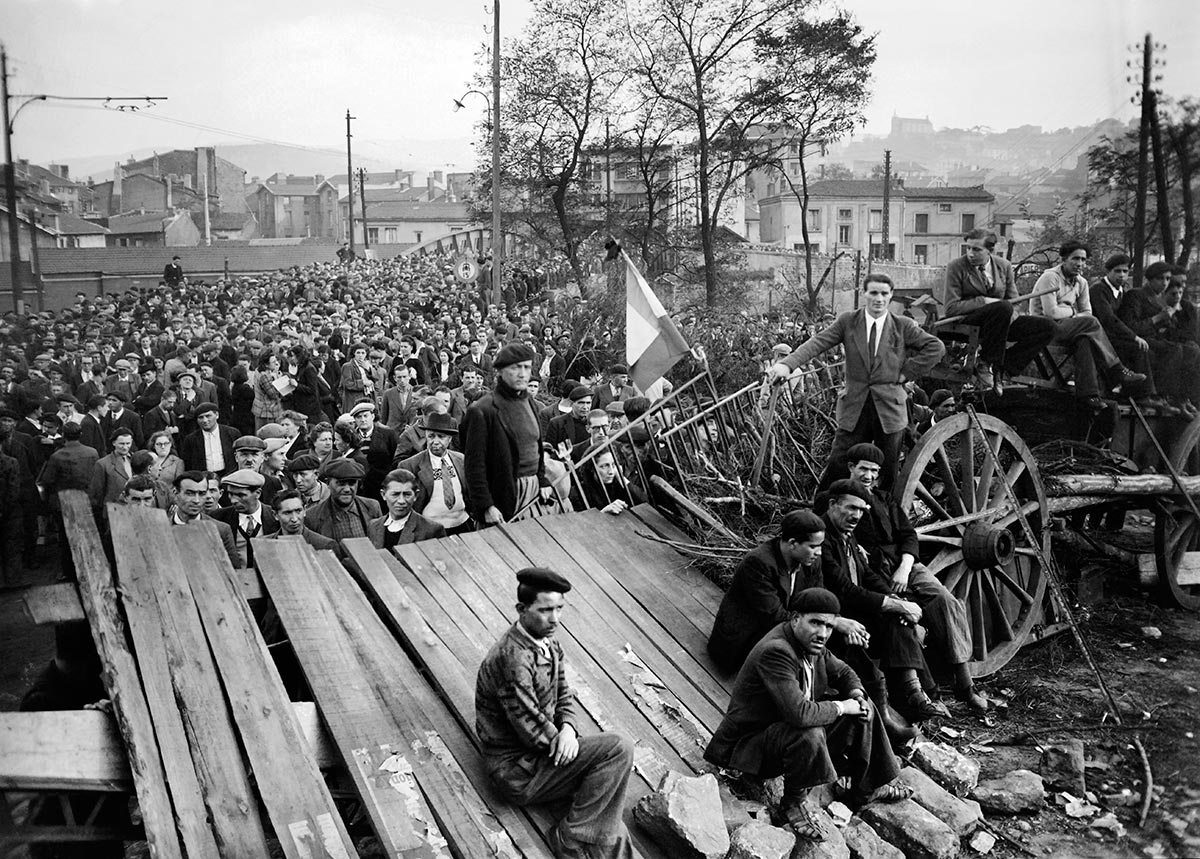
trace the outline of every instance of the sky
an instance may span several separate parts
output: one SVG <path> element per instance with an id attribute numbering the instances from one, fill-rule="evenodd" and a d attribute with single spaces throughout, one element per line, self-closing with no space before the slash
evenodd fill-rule
<path id="1" fill-rule="evenodd" d="M 265 141 L 342 150 L 347 108 L 354 114 L 355 151 L 370 156 L 405 157 L 393 141 L 468 140 L 487 103 L 473 95 L 465 111 L 454 112 L 452 100 L 467 91 L 481 47 L 490 41 L 490 0 L 219 0 L 0 0 L 0 35 L 10 56 L 11 92 L 91 96 L 167 96 L 167 101 L 137 111 L 119 112 L 95 103 L 38 102 L 21 111 L 15 122 L 14 154 L 43 164 L 78 157 L 235 142 Z M 874 89 L 865 132 L 886 135 L 892 115 L 929 117 L 935 127 L 1083 126 L 1110 116 L 1133 117 L 1126 60 L 1139 60 L 1128 48 L 1149 32 L 1165 44 L 1162 87 L 1168 95 L 1200 95 L 1200 4 L 1194 0 L 1009 0 L 982 14 L 962 0 L 846 0 L 841 4 L 879 37 Z M 517 32 L 530 17 L 530 0 L 501 0 L 502 34 Z"/>

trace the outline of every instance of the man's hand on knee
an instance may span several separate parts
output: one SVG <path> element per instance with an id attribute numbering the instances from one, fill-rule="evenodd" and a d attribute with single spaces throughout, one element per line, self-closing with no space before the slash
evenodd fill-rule
<path id="1" fill-rule="evenodd" d="M 870 635 L 865 626 L 860 622 L 844 616 L 839 616 L 834 623 L 835 631 L 845 636 L 847 641 L 850 645 L 865 647 L 869 646 Z"/>
<path id="2" fill-rule="evenodd" d="M 551 742 L 549 753 L 553 765 L 558 766 L 571 763 L 579 754 L 579 743 L 574 727 L 565 723 L 559 732 Z"/>

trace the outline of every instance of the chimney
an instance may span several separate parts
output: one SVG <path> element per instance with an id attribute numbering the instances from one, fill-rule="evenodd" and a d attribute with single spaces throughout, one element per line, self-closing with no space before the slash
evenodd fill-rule
<path id="1" fill-rule="evenodd" d="M 432 175 L 435 181 L 442 184 L 444 176 L 443 171 L 437 170 L 432 172 Z"/>
<path id="2" fill-rule="evenodd" d="M 398 185 L 403 186 L 403 171 L 399 169 L 394 169 L 394 183 Z"/>
<path id="3" fill-rule="evenodd" d="M 173 208 L 172 189 L 172 176 L 168 175 L 165 179 L 165 212 L 171 212 Z"/>
<path id="4" fill-rule="evenodd" d="M 314 176 L 314 185 L 319 187 L 325 180 L 324 174 L 319 174 L 319 173 Z"/>
<path id="5" fill-rule="evenodd" d="M 49 167 L 50 172 L 62 179 L 69 179 L 69 168 L 67 165 L 55 164 L 50 164 Z"/>
<path id="6" fill-rule="evenodd" d="M 429 176 L 427 179 L 427 188 L 428 200 L 432 201 L 436 194 L 435 180 L 433 176 Z"/>

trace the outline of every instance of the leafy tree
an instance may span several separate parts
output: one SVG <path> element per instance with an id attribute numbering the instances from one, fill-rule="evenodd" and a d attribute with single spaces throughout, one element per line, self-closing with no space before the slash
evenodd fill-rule
<path id="1" fill-rule="evenodd" d="M 824 180 L 853 180 L 855 176 L 851 169 L 840 163 L 832 163 L 834 164 L 822 165 L 820 178 Z"/>

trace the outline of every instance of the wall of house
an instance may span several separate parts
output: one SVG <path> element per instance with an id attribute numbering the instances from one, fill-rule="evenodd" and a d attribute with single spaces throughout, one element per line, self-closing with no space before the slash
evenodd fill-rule
<path id="1" fill-rule="evenodd" d="M 210 195 L 215 194 L 219 199 L 219 204 L 222 211 L 237 213 L 249 211 L 244 193 L 245 181 L 245 170 L 230 162 L 217 156 L 213 155 L 216 164 L 215 173 L 215 188 L 210 188 Z M 202 191 L 202 186 L 198 185 L 196 189 Z M 212 153 L 211 147 L 208 151 Z"/>
<path id="2" fill-rule="evenodd" d="M 121 207 L 123 212 L 130 212 L 142 209 L 148 212 L 155 211 L 164 211 L 166 203 L 165 188 L 162 182 L 145 175 L 139 174 L 124 179 L 122 183 L 122 194 Z"/>
<path id="3" fill-rule="evenodd" d="M 189 215 L 185 213 L 171 221 L 165 228 L 165 245 L 173 247 L 194 247 L 199 245 L 203 237 L 201 232 Z"/>
<path id="4" fill-rule="evenodd" d="M 903 248 L 897 248 L 898 256 L 914 262 L 923 262 L 930 265 L 945 265 L 961 254 L 962 236 L 971 229 L 988 227 L 991 220 L 992 204 L 987 201 L 966 201 L 908 200 L 906 207 L 906 222 L 904 226 Z"/>

